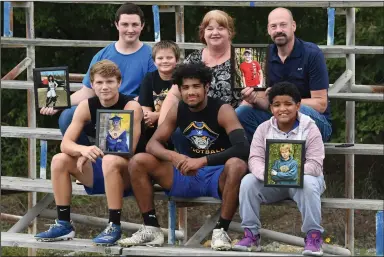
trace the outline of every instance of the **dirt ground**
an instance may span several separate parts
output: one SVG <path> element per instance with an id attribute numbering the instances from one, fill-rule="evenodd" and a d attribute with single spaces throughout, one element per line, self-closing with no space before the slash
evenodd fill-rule
<path id="1" fill-rule="evenodd" d="M 285 206 L 262 206 L 261 217 L 264 228 L 301 237 L 305 235 L 301 231 L 301 216 L 297 208 Z M 357 248 L 362 248 L 366 249 L 375 247 L 375 211 L 355 211 L 355 244 Z M 325 229 L 324 238 L 329 238 L 331 244 L 344 245 L 344 221 L 346 217 L 346 212 L 342 210 L 327 209 L 323 209 L 323 225 Z M 91 197 L 77 196 L 72 199 L 71 212 L 74 213 L 94 216 L 102 218 L 108 218 L 108 211 L 106 201 L 104 197 Z M 196 232 L 209 216 L 214 214 L 219 205 L 205 205 L 192 207 L 188 207 L 188 236 L 192 236 Z M 1 206 L 2 212 L 23 215 L 27 209 L 26 194 L 18 194 L 9 196 L 2 196 Z M 134 200 L 129 199 L 124 202 L 122 214 L 122 221 L 142 224 L 142 219 Z M 98 227 L 92 227 L 75 223 L 78 238 L 92 238 L 101 232 L 102 228 Z M 166 228 L 168 224 L 167 202 L 161 201 L 156 201 L 156 210 L 160 225 Z M 38 218 L 38 231 L 42 231 L 47 229 L 46 225 L 54 222 L 48 219 Z M 230 232 L 230 237 L 234 240 L 242 239 L 242 233 Z M 2 231 L 5 231 L 10 225 L 8 222 L 2 221 Z M 233 220 L 237 222 L 241 221 L 238 211 Z M 271 241 L 263 239 L 263 246 Z M 54 205 L 50 205 L 50 209 L 55 209 Z M 126 232 L 124 236 L 129 236 Z M 205 239 L 210 239 L 210 236 Z"/>

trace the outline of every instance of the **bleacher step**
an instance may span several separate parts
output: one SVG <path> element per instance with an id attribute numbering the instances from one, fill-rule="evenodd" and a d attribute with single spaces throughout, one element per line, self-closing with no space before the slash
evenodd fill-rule
<path id="1" fill-rule="evenodd" d="M 162 247 L 157 247 L 137 246 L 128 248 L 124 248 L 117 246 L 108 247 L 96 246 L 93 245 L 91 239 L 81 239 L 77 238 L 68 241 L 46 242 L 40 242 L 35 240 L 32 234 L 17 233 L 1 232 L 1 245 L 4 246 L 17 247 L 62 250 L 89 252 L 114 255 L 126 256 L 124 255 L 135 256 L 297 256 L 297 253 L 263 252 L 258 253 L 252 252 L 219 251 L 214 251 L 209 248 L 201 247 L 190 247 L 166 245 Z"/>

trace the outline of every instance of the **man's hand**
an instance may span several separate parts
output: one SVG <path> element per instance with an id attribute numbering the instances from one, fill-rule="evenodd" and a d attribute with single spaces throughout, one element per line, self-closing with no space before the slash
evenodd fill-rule
<path id="1" fill-rule="evenodd" d="M 77 161 L 77 169 L 81 172 L 79 173 L 83 173 L 82 169 L 85 164 L 88 160 L 89 159 L 83 156 L 80 156 Z"/>
<path id="2" fill-rule="evenodd" d="M 190 176 L 195 176 L 199 169 L 207 165 L 207 159 L 206 157 L 202 157 L 200 158 L 187 158 L 183 163 L 181 166 L 181 168 L 179 169 L 183 175 Z"/>
<path id="3" fill-rule="evenodd" d="M 59 110 L 52 108 L 54 107 L 43 107 L 42 109 L 41 107 L 40 114 L 45 115 L 51 115 L 49 116 L 55 115 L 58 111 Z"/>
<path id="4" fill-rule="evenodd" d="M 277 171 L 273 170 L 272 169 L 271 174 L 272 176 L 276 176 L 277 175 Z"/>
<path id="5" fill-rule="evenodd" d="M 145 124 L 149 127 L 153 127 L 154 125 L 157 121 L 159 117 L 159 113 L 157 112 L 146 111 L 145 113 L 144 111 L 144 118 Z"/>
<path id="6" fill-rule="evenodd" d="M 84 149 L 80 152 L 82 156 L 86 158 L 95 163 L 97 158 L 99 157 L 103 157 L 104 155 L 104 154 L 101 149 L 100 149 L 96 146 L 92 145 L 94 146 L 84 146 Z"/>
<path id="7" fill-rule="evenodd" d="M 256 91 L 251 87 L 245 87 L 241 92 L 243 99 L 244 100 L 249 103 L 251 104 L 255 104 L 256 102 L 258 92 Z"/>

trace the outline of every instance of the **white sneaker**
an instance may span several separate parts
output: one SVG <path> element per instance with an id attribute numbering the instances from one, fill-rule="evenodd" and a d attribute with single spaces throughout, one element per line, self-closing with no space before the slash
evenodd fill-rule
<path id="1" fill-rule="evenodd" d="M 218 251 L 222 251 L 231 250 L 232 246 L 231 244 L 231 240 L 226 231 L 222 228 L 220 229 L 214 229 L 212 234 L 211 247 L 214 250 Z"/>
<path id="2" fill-rule="evenodd" d="M 122 239 L 117 242 L 119 246 L 125 247 L 136 246 L 140 245 L 153 246 L 162 246 L 164 243 L 164 235 L 161 229 L 161 228 L 156 227 L 148 226 L 141 225 L 143 226 L 129 238 Z"/>

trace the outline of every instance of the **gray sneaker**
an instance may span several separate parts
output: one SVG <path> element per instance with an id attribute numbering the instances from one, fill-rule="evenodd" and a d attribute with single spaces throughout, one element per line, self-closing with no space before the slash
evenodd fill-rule
<path id="1" fill-rule="evenodd" d="M 231 244 L 231 240 L 226 231 L 222 228 L 220 229 L 214 229 L 212 234 L 211 247 L 213 250 L 220 251 L 224 251 L 231 250 L 232 246 Z"/>
<path id="2" fill-rule="evenodd" d="M 136 246 L 140 245 L 155 246 L 162 246 L 164 243 L 164 234 L 161 229 L 161 228 L 156 227 L 148 226 L 141 225 L 143 226 L 129 238 L 122 239 L 117 242 L 119 246 L 125 247 Z"/>

